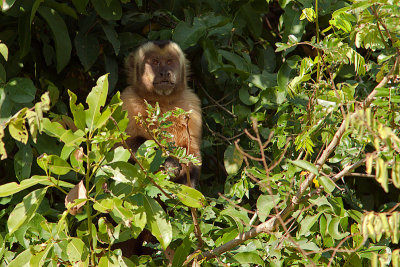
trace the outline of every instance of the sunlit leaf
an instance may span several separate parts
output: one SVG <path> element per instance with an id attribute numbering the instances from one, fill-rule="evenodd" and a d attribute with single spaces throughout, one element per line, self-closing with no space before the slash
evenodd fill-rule
<path id="1" fill-rule="evenodd" d="M 270 212 L 274 207 L 274 206 L 279 204 L 280 198 L 278 195 L 260 195 L 257 200 L 257 211 L 261 221 L 265 221 L 268 216 L 270 213 Z"/>
<path id="2" fill-rule="evenodd" d="M 67 251 L 68 257 L 71 262 L 80 261 L 81 261 L 86 248 L 86 246 L 82 240 L 78 238 L 71 238 L 68 243 L 67 247 Z"/>
<path id="3" fill-rule="evenodd" d="M 144 206 L 146 211 L 147 217 L 147 224 L 151 232 L 157 239 L 160 243 L 164 250 L 168 247 L 172 239 L 172 227 L 168 219 L 167 215 L 160 205 L 153 199 L 145 195 L 143 198 L 144 202 Z"/>
<path id="4" fill-rule="evenodd" d="M 205 207 L 206 203 L 206 200 L 202 193 L 195 189 L 191 187 L 185 185 L 177 184 L 167 181 L 163 181 L 163 186 L 171 192 L 175 194 L 184 205 L 195 208 L 200 208 Z"/>
<path id="5" fill-rule="evenodd" d="M 243 155 L 236 149 L 234 145 L 229 145 L 225 151 L 224 156 L 224 165 L 226 170 L 228 174 L 233 175 L 237 173 L 240 169 L 242 165 L 243 161 Z"/>
<path id="6" fill-rule="evenodd" d="M 0 43 L 0 53 L 7 62 L 8 59 L 8 48 L 4 43 Z"/>
<path id="7" fill-rule="evenodd" d="M 290 160 L 291 163 L 297 166 L 314 174 L 318 176 L 319 174 L 318 168 L 313 164 L 310 162 L 303 160 L 298 160 L 292 161 Z"/>
<path id="8" fill-rule="evenodd" d="M 23 225 L 31 220 L 39 206 L 48 188 L 42 188 L 34 191 L 30 193 L 23 198 L 22 202 L 16 205 L 14 209 L 10 214 L 7 223 L 9 234 L 13 234 L 17 230 Z"/>
<path id="9" fill-rule="evenodd" d="M 242 265 L 249 264 L 254 264 L 258 266 L 265 266 L 265 263 L 259 255 L 258 253 L 254 252 L 242 252 L 233 256 L 234 259 Z"/>
<path id="10" fill-rule="evenodd" d="M 89 106 L 89 109 L 85 111 L 86 119 L 86 124 L 90 131 L 92 131 L 96 129 L 98 121 L 101 115 L 100 110 L 105 104 L 108 91 L 108 74 L 102 76 L 98 79 L 95 87 L 93 87 L 86 100 Z"/>
<path id="11" fill-rule="evenodd" d="M 12 267 L 30 267 L 30 265 L 29 263 L 33 255 L 32 254 L 29 248 L 26 250 L 17 255 L 7 266 Z"/>

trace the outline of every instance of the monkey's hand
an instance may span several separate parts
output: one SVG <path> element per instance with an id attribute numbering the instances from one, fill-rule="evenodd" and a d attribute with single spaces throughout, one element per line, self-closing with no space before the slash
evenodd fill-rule
<path id="1" fill-rule="evenodd" d="M 175 182 L 187 185 L 188 186 L 194 187 L 197 182 L 200 175 L 200 167 L 196 166 L 191 163 L 190 162 L 188 166 L 185 164 L 180 164 L 178 160 L 171 157 L 169 157 L 165 160 L 164 165 L 164 169 L 168 171 L 174 176 L 172 179 Z M 188 182 L 187 173 L 189 173 L 190 177 L 190 185 Z"/>
<path id="2" fill-rule="evenodd" d="M 164 169 L 169 172 L 172 176 L 177 177 L 180 173 L 182 169 L 181 165 L 178 160 L 171 157 L 169 157 L 165 160 L 164 165 Z"/>

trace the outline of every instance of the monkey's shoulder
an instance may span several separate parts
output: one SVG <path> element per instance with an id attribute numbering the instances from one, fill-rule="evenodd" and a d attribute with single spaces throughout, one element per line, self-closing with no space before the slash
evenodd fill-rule
<path id="1" fill-rule="evenodd" d="M 147 99 L 138 95 L 132 86 L 128 86 L 121 94 L 121 99 L 123 102 L 123 108 L 127 110 L 132 115 L 136 115 L 139 113 L 145 114 L 146 107 L 145 100 L 151 105 L 155 107 L 156 101 L 159 105 L 162 113 L 172 110 L 176 108 L 180 108 L 186 111 L 191 111 L 197 114 L 201 114 L 201 103 L 199 98 L 191 89 L 187 89 L 183 91 L 178 94 L 171 96 L 159 97 L 159 99 Z"/>

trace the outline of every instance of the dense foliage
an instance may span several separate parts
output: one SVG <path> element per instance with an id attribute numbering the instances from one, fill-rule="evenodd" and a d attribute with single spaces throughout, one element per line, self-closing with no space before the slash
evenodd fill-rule
<path id="1" fill-rule="evenodd" d="M 399 84 L 400 42 L 400 3 L 392 0 L 370 1 L 317 0 L 245 1 L 70 0 L 2 0 L 1 4 L 0 26 L 0 266 L 160 266 L 164 265 L 291 266 L 315 265 L 340 266 L 400 266 L 400 214 L 399 201 L 400 175 L 400 88 Z M 186 116 L 182 110 L 160 115 L 158 106 L 148 106 L 148 117 L 137 117 L 138 123 L 150 126 L 154 140 L 145 142 L 134 155 L 124 144 L 127 115 L 121 108 L 119 93 L 125 87 L 124 58 L 145 40 L 171 39 L 181 46 L 191 63 L 190 85 L 202 99 L 203 115 L 202 176 L 196 189 L 171 182 L 169 172 L 159 168 L 169 154 L 184 163 L 200 164 L 197 159 L 166 141 L 164 130 L 171 116 Z M 158 242 L 146 243 L 154 254 L 125 257 L 118 248 L 119 243 L 137 237 L 146 228 Z"/>

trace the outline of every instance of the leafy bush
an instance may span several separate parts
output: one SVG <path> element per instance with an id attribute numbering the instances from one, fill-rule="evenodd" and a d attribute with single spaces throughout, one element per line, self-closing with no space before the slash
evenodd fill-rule
<path id="1" fill-rule="evenodd" d="M 392 1 L 266 1 L 141 1 L 95 0 L 59 2 L 52 0 L 3 0 L 0 21 L 0 206 L 0 259 L 3 266 L 46 265 L 166 265 L 179 266 L 194 262 L 194 266 L 232 265 L 289 266 L 295 265 L 374 266 L 399 265 L 399 191 L 400 186 L 399 91 L 399 5 Z M 182 110 L 160 115 L 157 106 L 147 108 L 152 120 L 141 117 L 142 124 L 155 124 L 154 140 L 148 141 L 134 154 L 122 146 L 128 121 L 117 92 L 124 89 L 123 59 L 144 40 L 172 39 L 184 49 L 192 65 L 191 85 L 202 99 L 204 124 L 202 176 L 196 189 L 170 182 L 168 170 L 158 170 L 168 153 L 184 163 L 198 163 L 195 158 L 166 142 L 162 129 L 170 116 L 185 115 Z M 154 250 L 153 256 L 139 255 L 126 258 L 112 245 L 139 236 L 146 227 L 159 242 L 147 245 Z"/>

